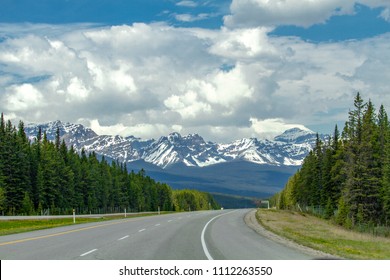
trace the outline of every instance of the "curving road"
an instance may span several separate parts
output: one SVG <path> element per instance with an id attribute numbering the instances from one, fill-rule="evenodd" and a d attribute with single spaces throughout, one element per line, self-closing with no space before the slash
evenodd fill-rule
<path id="1" fill-rule="evenodd" d="M 12 235 L 0 237 L 0 259 L 50 260 L 85 259 L 124 260 L 128 259 L 147 260 L 166 259 L 170 260 L 221 259 L 309 259 L 313 257 L 274 242 L 258 234 L 247 226 L 244 221 L 244 216 L 249 210 L 238 210 L 208 211 L 182 213 L 145 217 L 71 226 Z"/>

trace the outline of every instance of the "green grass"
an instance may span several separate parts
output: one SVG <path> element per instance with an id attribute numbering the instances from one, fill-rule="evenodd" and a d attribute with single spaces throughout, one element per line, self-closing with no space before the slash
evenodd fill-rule
<path id="1" fill-rule="evenodd" d="M 74 225 L 73 218 L 63 218 L 59 219 L 42 219 L 20 220 L 4 220 L 0 221 L 0 236 L 19 233 L 31 231 L 51 228 L 65 226 Z M 76 218 L 76 224 L 81 224 L 86 223 L 108 221 L 110 220 L 125 219 L 145 216 L 158 215 L 153 213 L 142 213 L 138 214 L 133 214 L 125 218 L 123 215 L 102 217 L 96 218 Z M 161 214 L 165 214 L 165 212 L 161 212 Z"/>
<path id="2" fill-rule="evenodd" d="M 309 215 L 296 212 L 272 210 L 259 210 L 257 213 L 257 219 L 265 228 L 275 233 L 305 246 L 348 259 L 390 259 L 390 238 L 381 237 L 377 237 L 370 234 L 364 234 L 349 230 L 333 224 L 329 221 Z"/>

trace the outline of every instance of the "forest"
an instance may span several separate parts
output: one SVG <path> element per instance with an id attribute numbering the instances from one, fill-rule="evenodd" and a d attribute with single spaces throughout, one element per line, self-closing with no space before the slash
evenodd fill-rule
<path id="1" fill-rule="evenodd" d="M 389 228 L 390 224 L 390 129 L 388 116 L 382 104 L 377 112 L 374 105 L 370 100 L 366 103 L 358 92 L 354 100 L 353 109 L 349 111 L 348 119 L 341 133 L 336 125 L 333 136 L 324 141 L 320 141 L 318 137 L 314 148 L 305 159 L 302 166 L 298 172 L 290 178 L 284 189 L 272 198 L 278 208 L 294 210 L 313 213 L 327 219 L 331 219 L 337 223 L 348 228 L 356 228 L 364 226 Z"/>
<path id="2" fill-rule="evenodd" d="M 20 121 L 17 128 L 1 114 L 0 127 L 0 215 L 42 215 L 71 214 L 74 208 L 77 214 L 124 212 L 125 208 L 127 212 L 162 211 L 189 211 L 215 209 L 219 208 L 218 204 L 210 194 L 193 190 L 174 190 L 166 184 L 157 182 L 145 174 L 144 169 L 138 172 L 128 171 L 125 164 L 114 161 L 110 163 L 103 157 L 99 160 L 95 153 L 87 153 L 83 149 L 79 155 L 72 147 L 67 147 L 60 134 L 58 128 L 55 141 L 48 141 L 45 132 L 40 129 L 34 140 L 30 141 L 25 134 L 23 121 Z"/>

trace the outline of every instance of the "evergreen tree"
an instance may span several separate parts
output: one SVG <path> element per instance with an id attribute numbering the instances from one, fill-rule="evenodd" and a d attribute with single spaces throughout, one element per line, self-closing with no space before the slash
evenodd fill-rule
<path id="1" fill-rule="evenodd" d="M 316 145 L 304 160 L 302 167 L 289 181 L 283 191 L 276 195 L 279 199 L 279 205 L 286 208 L 291 206 L 292 202 L 304 206 L 313 206 L 320 205 L 325 208 L 324 217 L 331 218 L 336 213 L 336 222 L 350 228 L 357 224 L 364 224 L 377 225 L 383 223 L 389 225 L 390 217 L 390 124 L 384 106 L 380 107 L 377 115 L 372 101 L 365 103 L 358 92 L 354 101 L 354 109 L 349 112 L 349 116 L 342 133 L 342 139 L 336 125 L 333 137 L 328 143 L 323 143 L 317 138 Z"/>
<path id="2" fill-rule="evenodd" d="M 363 221 L 367 222 L 371 222 L 375 224 L 379 223 L 381 209 L 380 198 L 382 174 L 381 163 L 380 164 L 381 156 L 379 137 L 379 130 L 377 124 L 377 119 L 374 107 L 371 101 L 369 101 L 365 112 L 364 112 L 362 128 L 362 144 L 360 157 L 363 165 L 362 178 L 364 187 L 363 190 L 363 197 L 358 209 L 359 219 L 363 224 Z"/>
<path id="3" fill-rule="evenodd" d="M 4 215 L 4 211 L 6 210 L 6 199 L 4 187 L 3 188 L 2 183 L 0 180 L 0 214 L 3 215 Z"/>
<path id="4" fill-rule="evenodd" d="M 360 94 L 358 93 L 355 98 L 354 102 L 355 110 L 350 111 L 348 124 L 345 128 L 345 135 L 347 135 L 346 158 L 346 169 L 347 179 L 345 183 L 344 198 L 345 203 L 349 206 L 350 215 L 353 224 L 355 221 L 359 205 L 363 203 L 364 193 L 364 183 L 363 173 L 365 170 L 365 164 L 361 156 L 362 152 L 362 148 L 363 116 L 366 105 L 361 98 Z"/>
<path id="5" fill-rule="evenodd" d="M 390 225 L 390 129 L 389 125 L 388 120 L 383 120 L 382 126 L 388 128 L 383 128 L 383 134 L 384 140 L 383 147 L 384 147 L 382 171 L 382 192 L 381 190 L 382 198 L 383 216 L 383 220 L 386 225 Z"/>
<path id="6" fill-rule="evenodd" d="M 142 170 L 138 173 L 128 172 L 126 165 L 115 161 L 110 166 L 104 157 L 99 161 L 95 153 L 86 154 L 84 148 L 79 155 L 72 146 L 68 149 L 64 141 L 60 142 L 60 129 L 57 128 L 54 142 L 49 141 L 45 132 L 40 127 L 34 140 L 31 144 L 26 135 L 23 122 L 19 122 L 17 130 L 10 121 L 5 122 L 3 114 L 1 114 L 0 125 L 0 213 L 29 215 L 35 213 L 41 214 L 50 212 L 51 214 L 70 213 L 74 207 L 78 213 L 94 211 L 98 208 L 104 212 L 109 210 L 122 211 L 124 207 L 132 211 L 155 211 L 159 208 L 168 211 L 174 209 L 175 201 L 172 189 L 167 185 L 156 182 Z M 184 196 L 189 199 L 180 202 L 180 204 L 186 203 L 192 210 L 205 210 L 218 205 L 209 194 L 188 191 Z"/>
<path id="7" fill-rule="evenodd" d="M 32 200 L 31 200 L 28 192 L 25 192 L 24 197 L 22 203 L 22 213 L 26 215 L 30 215 L 34 213 L 34 206 Z"/>

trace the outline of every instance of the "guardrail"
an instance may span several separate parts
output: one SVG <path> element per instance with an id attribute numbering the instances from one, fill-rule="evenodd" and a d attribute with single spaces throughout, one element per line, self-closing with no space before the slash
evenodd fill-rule
<path id="1" fill-rule="evenodd" d="M 23 216 L 0 216 L 0 220 L 30 220 L 49 219 L 53 219 L 74 218 L 72 217 L 81 218 L 99 218 L 113 216 L 121 216 L 125 217 L 129 216 L 147 214 L 160 214 L 159 210 L 153 212 L 132 212 L 128 213 L 124 212 L 120 213 L 102 214 L 92 214 L 70 215 L 45 215 Z"/>

